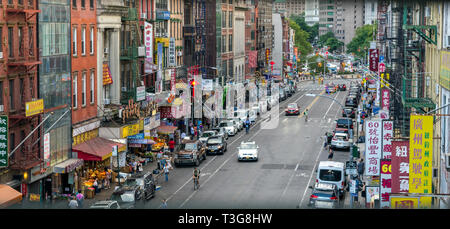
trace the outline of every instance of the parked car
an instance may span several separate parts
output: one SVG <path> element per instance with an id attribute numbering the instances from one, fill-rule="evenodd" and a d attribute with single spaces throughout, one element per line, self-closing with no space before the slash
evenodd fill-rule
<path id="1" fill-rule="evenodd" d="M 252 123 L 250 124 L 254 124 L 255 123 L 257 118 L 257 114 L 256 111 L 252 110 L 251 109 L 248 113 L 249 115 L 248 117 L 250 122 Z"/>
<path id="2" fill-rule="evenodd" d="M 175 155 L 174 160 L 175 165 L 177 166 L 183 164 L 193 164 L 197 167 L 200 163 L 200 160 L 206 160 L 206 148 L 202 146 L 204 145 L 198 140 L 188 140 L 186 139 L 182 141 L 181 148 Z"/>
<path id="3" fill-rule="evenodd" d="M 208 139 L 209 138 L 213 136 L 217 135 L 217 132 L 213 130 L 209 130 L 204 132 L 203 132 L 201 136 L 200 135 L 199 139 L 204 145 Z"/>
<path id="4" fill-rule="evenodd" d="M 316 208 L 324 208 L 331 209 L 338 208 L 341 200 L 340 201 L 339 192 L 337 187 L 335 184 L 321 183 L 316 183 L 314 187 L 310 186 L 308 188 L 313 189 L 310 197 L 310 201 L 308 205 L 309 207 Z"/>
<path id="5" fill-rule="evenodd" d="M 331 140 L 335 133 L 342 133 L 349 134 L 349 132 L 348 128 L 336 128 L 333 132 L 333 134 L 330 139 L 330 144 L 331 142 Z"/>
<path id="6" fill-rule="evenodd" d="M 227 151 L 227 144 L 224 138 L 220 136 L 215 136 L 209 138 L 206 143 L 206 150 L 207 154 L 222 154 Z"/>
<path id="7" fill-rule="evenodd" d="M 283 89 L 280 87 L 279 93 L 279 97 L 278 101 L 280 102 L 285 100 L 287 97 Z"/>
<path id="8" fill-rule="evenodd" d="M 259 103 L 254 103 L 251 108 L 251 110 L 255 111 L 258 116 L 261 112 L 261 108 Z"/>
<path id="9" fill-rule="evenodd" d="M 252 142 L 241 142 L 241 144 L 238 148 L 238 161 L 242 161 L 249 160 L 257 161 L 258 159 L 258 150 L 259 148 L 254 141 Z"/>
<path id="10" fill-rule="evenodd" d="M 238 118 L 242 124 L 246 121 L 248 114 L 249 116 L 249 112 L 248 110 L 240 109 L 235 111 L 234 112 L 234 118 Z"/>
<path id="11" fill-rule="evenodd" d="M 226 130 L 224 129 L 226 128 L 220 127 L 214 127 L 210 129 L 216 131 L 217 135 L 215 136 L 219 136 L 224 137 L 225 140 L 228 140 L 228 134 Z"/>
<path id="12" fill-rule="evenodd" d="M 224 127 L 227 132 L 230 137 L 230 135 L 232 136 L 236 135 L 238 131 L 235 127 L 235 125 L 233 121 L 223 121 L 219 123 L 218 127 Z"/>
<path id="13" fill-rule="evenodd" d="M 155 182 L 153 176 L 151 172 L 147 172 L 149 173 L 142 173 L 134 174 L 127 178 L 127 179 L 123 185 L 124 186 L 138 186 L 140 190 L 139 189 L 139 194 L 141 195 L 139 199 L 143 198 L 144 199 L 146 200 L 154 197 L 156 188 Z"/>
<path id="14" fill-rule="evenodd" d="M 351 107 L 355 108 L 359 106 L 358 105 L 354 100 L 350 98 L 351 99 L 346 99 L 345 106 L 347 107 Z"/>
<path id="15" fill-rule="evenodd" d="M 353 129 L 353 120 L 349 118 L 343 118 L 336 120 L 336 128 L 348 128 L 349 124 L 350 126 L 350 128 Z"/>
<path id="16" fill-rule="evenodd" d="M 103 201 L 98 201 L 94 203 L 94 204 L 90 206 L 90 209 L 120 209 L 120 207 L 117 201 L 111 200 L 107 200 Z"/>
<path id="17" fill-rule="evenodd" d="M 285 115 L 299 115 L 300 113 L 299 107 L 298 107 L 297 103 L 289 103 L 285 111 Z"/>
<path id="18" fill-rule="evenodd" d="M 121 209 L 131 209 L 136 208 L 138 207 L 138 203 L 140 199 L 140 195 L 138 191 L 137 186 L 122 186 L 113 192 L 110 199 L 113 201 L 117 201 Z"/>
<path id="19" fill-rule="evenodd" d="M 347 116 L 351 118 L 355 118 L 355 109 L 352 107 L 344 107 L 344 109 L 342 111 L 342 115 L 343 117 L 347 117 Z"/>
<path id="20" fill-rule="evenodd" d="M 226 120 L 232 121 L 234 121 L 232 122 L 236 125 L 234 126 L 239 130 L 237 131 L 241 131 L 242 130 L 244 126 L 244 122 L 239 118 L 229 118 Z"/>
<path id="21" fill-rule="evenodd" d="M 351 146 L 353 140 L 349 139 L 349 135 L 345 133 L 335 133 L 332 139 L 331 144 L 331 148 L 334 149 L 342 149 L 349 150 Z"/>
<path id="22" fill-rule="evenodd" d="M 286 93 L 287 97 L 291 97 L 292 95 L 292 91 L 290 90 L 290 86 L 286 86 L 285 88 L 284 86 L 285 95 Z"/>

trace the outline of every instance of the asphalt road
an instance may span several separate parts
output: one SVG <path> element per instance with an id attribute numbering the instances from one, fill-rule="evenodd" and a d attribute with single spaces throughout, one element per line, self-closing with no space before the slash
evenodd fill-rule
<path id="1" fill-rule="evenodd" d="M 163 188 L 157 192 L 156 197 L 146 202 L 145 208 L 159 208 L 162 198 L 167 199 L 168 208 L 177 209 L 281 209 L 307 208 L 311 190 L 307 187 L 314 184 L 316 175 L 315 170 L 319 161 L 327 160 L 328 153 L 323 150 L 324 132 L 334 129 L 334 121 L 341 116 L 342 107 L 328 98 L 304 96 L 308 93 L 324 93 L 324 86 L 309 81 L 300 83 L 297 93 L 280 103 L 278 112 L 273 108 L 271 120 L 277 120 L 276 113 L 280 114 L 277 126 L 267 125 L 265 117 L 261 117 L 251 129 L 250 134 L 245 134 L 245 130 L 228 140 L 228 150 L 224 155 L 210 156 L 200 164 L 201 176 L 200 180 L 201 186 L 199 190 L 193 190 L 192 173 L 193 167 L 189 166 L 177 167 L 170 173 L 168 182 L 161 180 Z M 241 141 L 254 140 L 259 146 L 259 160 L 255 162 L 237 162 L 237 148 Z M 284 108 L 291 102 L 298 103 L 301 113 L 307 108 L 309 109 L 309 120 L 305 123 L 303 115 L 297 116 L 284 116 Z M 335 151 L 333 160 L 344 162 L 349 159 L 349 151 Z M 343 103 L 349 91 L 339 91 L 329 96 Z M 349 85 L 350 80 L 336 79 L 324 82 L 345 83 Z"/>

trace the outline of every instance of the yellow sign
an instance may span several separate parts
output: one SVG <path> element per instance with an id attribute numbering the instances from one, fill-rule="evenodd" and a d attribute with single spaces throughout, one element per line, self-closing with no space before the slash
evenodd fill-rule
<path id="1" fill-rule="evenodd" d="M 382 73 L 380 74 L 381 82 L 380 87 L 383 88 L 386 84 L 386 87 L 390 87 L 389 81 L 390 77 L 389 73 Z"/>
<path id="2" fill-rule="evenodd" d="M 411 115 L 410 120 L 410 150 L 409 173 L 409 193 L 428 194 L 432 192 L 432 177 L 433 171 L 432 167 L 433 153 L 433 116 L 417 115 Z M 426 207 L 431 207 L 431 197 L 421 197 L 421 206 Z"/>
<path id="3" fill-rule="evenodd" d="M 93 129 L 95 130 L 88 131 L 81 134 L 77 135 L 73 137 L 73 146 L 80 144 L 84 142 L 95 138 L 98 137 L 99 129 Z"/>
<path id="4" fill-rule="evenodd" d="M 418 209 L 419 205 L 419 197 L 395 197 L 391 196 L 390 201 L 391 209 Z"/>
<path id="5" fill-rule="evenodd" d="M 43 113 L 44 107 L 44 100 L 42 99 L 38 99 L 40 100 L 37 100 L 29 102 L 26 103 L 26 117 L 32 116 L 34 115 Z"/>
<path id="6" fill-rule="evenodd" d="M 122 129 L 122 138 L 126 138 L 126 137 L 135 135 L 139 133 L 140 125 L 138 122 L 137 124 L 127 125 L 129 126 L 124 126 Z"/>
<path id="7" fill-rule="evenodd" d="M 163 47 L 169 47 L 169 38 L 162 38 L 156 37 L 155 39 L 155 43 L 163 43 Z"/>
<path id="8" fill-rule="evenodd" d="M 441 64 L 440 73 L 439 78 L 440 76 L 439 83 L 440 85 L 448 90 L 450 90 L 450 52 L 442 51 L 441 52 Z"/>

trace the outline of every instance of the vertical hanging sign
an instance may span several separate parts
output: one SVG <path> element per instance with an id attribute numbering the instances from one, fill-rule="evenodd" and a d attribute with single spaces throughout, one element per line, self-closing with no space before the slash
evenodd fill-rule
<path id="1" fill-rule="evenodd" d="M 168 67 L 176 67 L 176 60 L 175 43 L 175 38 L 171 37 L 169 41 L 169 56 Z"/>
<path id="2" fill-rule="evenodd" d="M 382 158 L 385 159 L 391 159 L 392 152 L 392 148 L 393 128 L 393 121 L 382 121 L 383 129 L 382 136 L 383 134 L 382 143 Z"/>
<path id="3" fill-rule="evenodd" d="M 392 167 L 392 193 L 408 193 L 409 189 L 409 141 L 392 141 L 392 157 L 391 161 Z"/>
<path id="4" fill-rule="evenodd" d="M 148 74 L 153 72 L 152 64 L 153 62 L 153 28 L 151 23 L 145 22 L 144 24 L 144 28 L 145 50 L 146 48 L 145 55 L 145 61 L 144 72 Z"/>
<path id="5" fill-rule="evenodd" d="M 0 168 L 4 167 L 8 167 L 8 145 L 9 147 L 8 140 L 8 116 L 0 116 Z"/>
<path id="6" fill-rule="evenodd" d="M 378 72 L 379 55 L 378 50 L 379 49 L 369 49 L 369 67 L 370 71 L 377 72 Z"/>
<path id="7" fill-rule="evenodd" d="M 382 159 L 380 162 L 380 169 L 381 173 L 380 178 L 380 208 L 389 208 L 390 206 L 390 198 L 389 198 L 391 191 L 392 180 L 391 173 L 392 172 L 391 165 L 391 160 L 389 159 Z"/>
<path id="8" fill-rule="evenodd" d="M 365 176 L 380 176 L 380 161 L 381 157 L 382 129 L 381 121 L 367 121 L 365 124 L 365 139 L 366 137 L 365 144 L 366 148 L 365 149 L 366 164 L 365 169 Z"/>

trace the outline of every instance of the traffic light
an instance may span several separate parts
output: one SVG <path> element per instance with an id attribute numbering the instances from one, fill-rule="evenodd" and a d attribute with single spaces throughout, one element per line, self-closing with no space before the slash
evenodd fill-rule
<path id="1" fill-rule="evenodd" d="M 192 93 L 192 97 L 196 96 L 195 95 L 195 84 L 196 84 L 195 80 L 191 80 L 190 85 L 190 86 Z"/>

